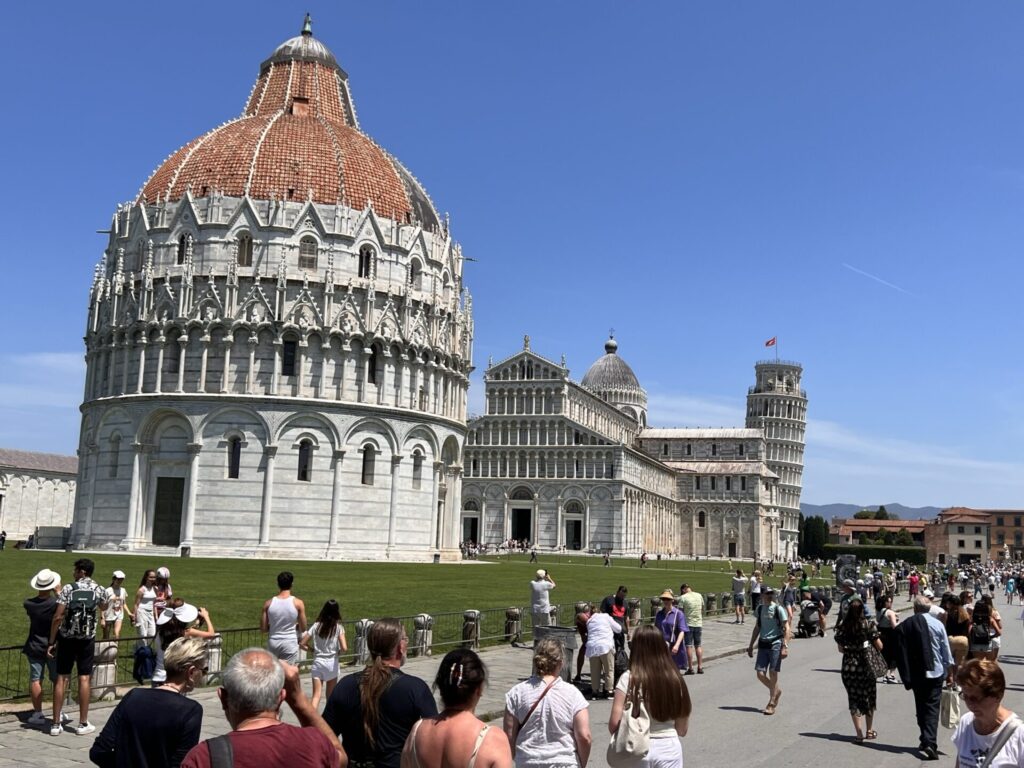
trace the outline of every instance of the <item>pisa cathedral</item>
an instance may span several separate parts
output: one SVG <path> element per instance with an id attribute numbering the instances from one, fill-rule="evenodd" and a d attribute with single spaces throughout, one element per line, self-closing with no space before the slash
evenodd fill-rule
<path id="1" fill-rule="evenodd" d="M 618 343 L 612 338 L 579 383 L 573 381 L 563 359 L 559 364 L 534 353 L 526 337 L 523 350 L 485 370 L 485 414 L 468 422 L 461 538 L 475 542 L 529 541 L 540 547 L 631 554 L 644 552 L 732 558 L 796 557 L 807 399 L 800 385 L 802 366 L 786 361 L 763 361 L 755 365 L 756 383 L 748 389 L 745 428 L 649 428 L 646 394 L 631 368 L 618 353 Z"/>
<path id="2" fill-rule="evenodd" d="M 485 371 L 486 414 L 467 422 L 467 388 L 472 370 L 473 305 L 463 281 L 463 252 L 417 178 L 360 129 L 347 73 L 312 32 L 308 15 L 301 34 L 279 45 L 262 64 L 240 115 L 180 147 L 158 166 L 133 202 L 118 206 L 90 290 L 85 340 L 87 369 L 71 540 L 77 547 L 207 556 L 417 560 L 458 558 L 460 540 L 494 543 L 517 537 L 544 547 L 745 557 L 795 552 L 806 407 L 798 363 L 758 363 L 744 429 L 655 429 L 647 427 L 647 396 L 612 339 L 579 384 L 570 379 L 568 368 L 525 349 Z"/>

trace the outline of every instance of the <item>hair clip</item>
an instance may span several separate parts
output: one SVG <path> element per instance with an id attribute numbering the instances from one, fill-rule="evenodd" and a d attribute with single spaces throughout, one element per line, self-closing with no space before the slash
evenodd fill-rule
<path id="1" fill-rule="evenodd" d="M 455 687 L 459 687 L 462 680 L 462 663 L 457 663 L 452 665 L 449 675 L 449 684 Z"/>

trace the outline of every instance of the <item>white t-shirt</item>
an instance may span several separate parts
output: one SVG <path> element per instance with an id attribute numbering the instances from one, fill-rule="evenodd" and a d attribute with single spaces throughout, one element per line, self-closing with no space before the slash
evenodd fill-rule
<path id="1" fill-rule="evenodd" d="M 516 768 L 546 768 L 550 766 L 577 766 L 572 726 L 576 714 L 588 706 L 587 701 L 576 687 L 558 679 L 521 728 L 516 741 Z M 547 684 L 539 677 L 534 676 L 514 686 L 506 695 L 506 709 L 521 723 Z"/>
<path id="2" fill-rule="evenodd" d="M 314 622 L 314 624 L 308 628 L 307 632 L 312 641 L 315 658 L 324 658 L 329 659 L 337 656 L 340 651 L 340 639 L 345 636 L 344 628 L 340 623 L 336 626 L 334 634 L 327 638 L 321 637 L 319 633 L 320 626 L 319 622 Z"/>
<path id="3" fill-rule="evenodd" d="M 124 607 L 127 597 L 127 593 L 124 587 L 117 588 L 111 587 L 106 587 L 107 599 L 107 609 L 104 610 L 103 614 L 105 621 L 115 621 L 123 618 Z"/>
<path id="4" fill-rule="evenodd" d="M 750 578 L 751 590 L 750 590 L 752 594 L 759 594 L 761 591 L 761 583 L 757 576 L 753 576 Z"/>
<path id="5" fill-rule="evenodd" d="M 650 738 L 663 738 L 678 737 L 675 727 L 675 720 L 665 721 L 657 721 L 651 718 Z M 628 695 L 628 690 L 630 679 L 630 673 L 627 669 L 621 676 L 615 687 L 616 692 L 620 691 Z M 626 716 L 625 711 L 623 716 Z"/>
<path id="6" fill-rule="evenodd" d="M 531 588 L 531 610 L 535 613 L 549 611 L 550 607 L 548 593 L 554 586 L 550 581 L 534 579 L 530 582 Z"/>
<path id="7" fill-rule="evenodd" d="M 1016 768 L 1024 763 L 1024 726 L 1016 715 L 1009 718 L 995 732 L 983 736 L 976 733 L 973 726 L 974 714 L 969 711 L 963 714 L 951 738 L 957 750 L 957 768 L 977 768 L 984 762 L 989 750 L 1005 727 L 1012 721 L 1017 721 L 1017 728 L 1003 747 L 990 764 L 990 768 Z"/>

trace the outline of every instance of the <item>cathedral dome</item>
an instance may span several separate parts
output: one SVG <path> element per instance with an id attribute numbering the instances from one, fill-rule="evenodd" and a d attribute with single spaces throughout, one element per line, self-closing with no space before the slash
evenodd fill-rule
<path id="1" fill-rule="evenodd" d="M 599 393 L 610 390 L 618 390 L 641 389 L 638 379 L 631 368 L 617 353 L 618 344 L 613 338 L 609 338 L 605 344 L 605 350 L 606 354 L 593 363 L 583 378 L 581 384 L 591 390 Z"/>
<path id="2" fill-rule="evenodd" d="M 369 203 L 378 214 L 403 222 L 416 222 L 428 229 L 439 229 L 439 218 L 426 191 L 401 163 L 360 130 L 346 75 L 329 49 L 313 36 L 308 15 L 301 34 L 282 43 L 261 65 L 259 75 L 242 114 L 186 144 L 167 158 L 142 187 L 139 199 L 147 203 L 181 199 L 189 189 L 198 198 L 215 192 L 229 196 L 342 204 L 360 209 Z"/>

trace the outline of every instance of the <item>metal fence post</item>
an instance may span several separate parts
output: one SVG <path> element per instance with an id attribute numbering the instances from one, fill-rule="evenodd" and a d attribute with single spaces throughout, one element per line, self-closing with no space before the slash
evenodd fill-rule
<path id="1" fill-rule="evenodd" d="M 355 651 L 357 664 L 366 665 L 369 661 L 370 656 L 367 644 L 367 635 L 374 622 L 369 619 L 361 619 L 355 623 L 356 631 Z"/>
<path id="2" fill-rule="evenodd" d="M 462 645 L 464 648 L 477 649 L 479 646 L 480 611 L 471 609 L 463 612 Z"/>
<path id="3" fill-rule="evenodd" d="M 433 631 L 433 619 L 429 614 L 421 613 L 414 618 L 414 625 L 415 629 L 411 656 L 427 656 L 432 655 Z"/>

